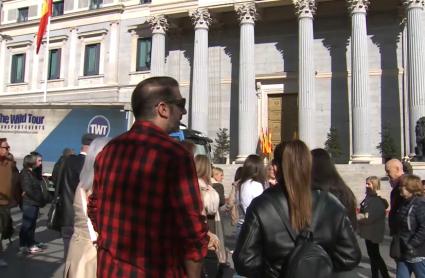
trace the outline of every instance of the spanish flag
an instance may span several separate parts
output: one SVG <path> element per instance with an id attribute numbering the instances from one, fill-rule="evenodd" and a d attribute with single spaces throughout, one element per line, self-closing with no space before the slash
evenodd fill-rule
<path id="1" fill-rule="evenodd" d="M 260 137 L 261 149 L 262 153 L 268 157 L 272 152 L 273 149 L 272 138 L 271 134 L 267 127 L 265 130 L 262 128 L 260 133 Z"/>
<path id="2" fill-rule="evenodd" d="M 46 30 L 48 23 L 49 18 L 52 14 L 52 0 L 43 0 L 41 15 L 38 32 L 37 35 L 37 44 L 36 53 L 38 54 L 41 45 L 42 39 Z"/>

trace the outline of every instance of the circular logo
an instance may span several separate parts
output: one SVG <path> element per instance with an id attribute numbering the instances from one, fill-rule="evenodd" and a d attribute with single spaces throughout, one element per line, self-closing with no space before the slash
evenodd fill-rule
<path id="1" fill-rule="evenodd" d="M 88 133 L 97 135 L 102 136 L 108 136 L 110 132 L 110 123 L 108 119 L 105 116 L 101 115 L 96 115 L 90 120 L 88 125 L 87 130 Z"/>

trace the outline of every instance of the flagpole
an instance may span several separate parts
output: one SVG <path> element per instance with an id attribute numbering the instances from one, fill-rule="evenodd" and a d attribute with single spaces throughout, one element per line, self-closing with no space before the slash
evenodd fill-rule
<path id="1" fill-rule="evenodd" d="M 43 102 L 46 102 L 47 100 L 47 88 L 48 78 L 49 60 L 49 56 L 48 58 L 49 53 L 49 49 L 50 29 L 50 22 L 51 18 L 52 17 L 48 16 L 47 28 L 46 33 L 46 42 L 44 59 L 45 61 L 44 83 L 43 90 Z"/>

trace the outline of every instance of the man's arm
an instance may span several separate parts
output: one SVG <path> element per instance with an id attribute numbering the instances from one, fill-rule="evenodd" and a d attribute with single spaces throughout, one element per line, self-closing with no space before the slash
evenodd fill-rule
<path id="1" fill-rule="evenodd" d="M 95 170 L 94 175 L 91 195 L 88 197 L 87 210 L 87 214 L 91 221 L 94 229 L 97 233 L 98 232 L 97 221 L 97 210 L 98 200 L 97 196 L 98 184 L 98 170 L 95 163 Z"/>
<path id="2" fill-rule="evenodd" d="M 203 207 L 193 158 L 188 154 L 184 154 L 180 159 L 176 159 L 169 163 L 168 175 L 173 182 L 172 191 L 170 195 L 170 204 L 173 210 L 176 214 L 176 229 L 181 247 L 184 263 L 188 277 L 199 277 L 200 270 L 202 265 L 202 261 L 206 254 L 208 246 L 208 230 L 205 217 L 202 214 Z"/>

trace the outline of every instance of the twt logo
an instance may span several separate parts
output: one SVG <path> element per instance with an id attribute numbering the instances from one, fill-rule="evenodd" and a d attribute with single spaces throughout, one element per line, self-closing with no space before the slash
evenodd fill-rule
<path id="1" fill-rule="evenodd" d="M 96 115 L 90 120 L 88 125 L 87 132 L 93 134 L 103 136 L 108 136 L 110 132 L 110 124 L 109 120 L 105 117 L 101 115 Z"/>

